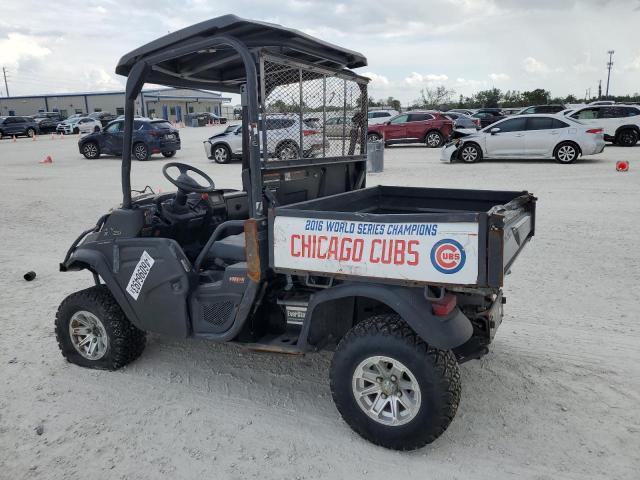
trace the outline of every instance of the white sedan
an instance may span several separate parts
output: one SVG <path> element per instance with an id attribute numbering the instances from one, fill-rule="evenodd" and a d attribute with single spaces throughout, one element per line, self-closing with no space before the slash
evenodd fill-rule
<path id="1" fill-rule="evenodd" d="M 602 128 L 584 124 L 574 118 L 547 114 L 531 114 L 508 118 L 497 122 L 475 133 L 458 138 L 444 146 L 441 153 L 441 161 L 450 163 L 457 159 L 467 163 L 473 163 L 485 158 L 508 158 L 555 159 L 560 163 L 568 164 L 573 162 L 580 156 L 591 155 L 601 153 L 605 146 L 604 137 Z"/>
<path id="2" fill-rule="evenodd" d="M 63 134 L 71 134 L 99 132 L 102 127 L 100 121 L 94 119 L 89 117 L 75 117 L 73 118 L 69 118 L 57 126 L 56 131 Z"/>

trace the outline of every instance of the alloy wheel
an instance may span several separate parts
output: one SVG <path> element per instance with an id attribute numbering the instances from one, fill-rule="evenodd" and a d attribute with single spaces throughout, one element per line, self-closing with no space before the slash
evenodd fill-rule
<path id="1" fill-rule="evenodd" d="M 228 158 L 228 154 L 226 148 L 219 146 L 221 147 L 217 147 L 214 151 L 214 160 L 219 163 L 224 163 L 226 162 Z"/>
<path id="2" fill-rule="evenodd" d="M 569 145 L 564 145 L 559 148 L 557 152 L 557 156 L 560 161 L 564 163 L 570 162 L 574 160 L 576 155 L 576 151 L 575 148 Z"/>
<path id="3" fill-rule="evenodd" d="M 404 364 L 390 357 L 384 356 L 373 356 L 367 358 L 358 365 L 353 374 L 352 381 L 352 392 L 357 404 L 365 414 L 378 423 L 389 426 L 399 426 L 409 422 L 420 412 L 421 400 L 421 391 L 415 376 Z"/>
<path id="4" fill-rule="evenodd" d="M 97 316 L 87 311 L 78 311 L 72 317 L 69 323 L 69 333 L 72 344 L 78 353 L 88 360 L 98 360 L 104 356 L 108 349 L 109 343 L 108 337 L 104 326 Z"/>
<path id="5" fill-rule="evenodd" d="M 461 159 L 465 162 L 469 162 L 470 163 L 476 161 L 478 156 L 478 153 L 476 148 L 472 146 L 468 146 L 464 147 L 460 154 Z"/>

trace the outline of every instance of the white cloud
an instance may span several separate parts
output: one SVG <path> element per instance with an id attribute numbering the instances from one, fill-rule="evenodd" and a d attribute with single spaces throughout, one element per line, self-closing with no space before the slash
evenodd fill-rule
<path id="1" fill-rule="evenodd" d="M 504 73 L 491 73 L 490 75 L 489 73 L 489 77 L 492 81 L 497 82 L 506 81 L 510 79 L 510 76 Z"/>
<path id="2" fill-rule="evenodd" d="M 485 80 L 479 80 L 467 79 L 458 77 L 453 85 L 453 87 L 457 90 L 472 91 L 476 91 L 487 87 L 488 85 Z"/>
<path id="3" fill-rule="evenodd" d="M 89 67 L 83 74 L 84 79 L 90 90 L 96 90 L 100 91 L 121 89 L 123 86 L 114 76 L 110 74 L 104 69 L 100 67 Z"/>
<path id="4" fill-rule="evenodd" d="M 33 59 L 39 60 L 44 58 L 51 54 L 51 50 L 45 46 L 41 46 L 37 38 L 19 33 L 10 32 L 5 39 L 0 39 L 0 64 L 17 69 L 22 61 Z"/>
<path id="5" fill-rule="evenodd" d="M 366 72 L 362 74 L 362 75 L 371 79 L 370 85 L 374 87 L 386 87 L 390 85 L 389 79 L 385 76 L 381 75 L 371 72 Z"/>
<path id="6" fill-rule="evenodd" d="M 638 54 L 633 60 L 624 67 L 626 71 L 639 71 L 640 69 L 640 54 Z"/>
<path id="7" fill-rule="evenodd" d="M 528 57 L 523 60 L 522 65 L 525 71 L 529 73 L 548 73 L 550 70 L 548 66 L 544 63 L 532 57 Z"/>
<path id="8" fill-rule="evenodd" d="M 409 76 L 405 78 L 405 83 L 410 86 L 416 86 L 427 85 L 437 83 L 443 83 L 448 80 L 448 76 L 444 74 L 429 74 L 423 75 L 416 72 L 412 72 Z"/>

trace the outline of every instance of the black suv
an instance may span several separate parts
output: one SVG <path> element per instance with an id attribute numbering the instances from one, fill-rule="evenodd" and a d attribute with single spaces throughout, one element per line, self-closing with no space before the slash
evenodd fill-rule
<path id="1" fill-rule="evenodd" d="M 565 105 L 557 104 L 550 104 L 546 105 L 540 105 L 527 107 L 522 109 L 518 114 L 554 114 L 562 111 L 566 109 Z"/>
<path id="2" fill-rule="evenodd" d="M 38 124 L 31 117 L 13 116 L 8 116 L 6 117 L 0 117 L 0 139 L 4 136 L 20 136 L 20 135 L 32 137 L 39 132 Z"/>
<path id="3" fill-rule="evenodd" d="M 166 120 L 135 119 L 133 128 L 132 153 L 134 158 L 138 160 L 148 160 L 152 154 L 160 153 L 167 158 L 173 157 L 181 147 L 179 132 Z M 122 155 L 123 146 L 124 120 L 116 120 L 107 125 L 102 131 L 92 133 L 81 138 L 78 142 L 79 151 L 88 159 L 98 158 L 101 154 Z"/>
<path id="4" fill-rule="evenodd" d="M 52 133 L 56 132 L 57 126 L 65 120 L 63 116 L 57 113 L 41 112 L 34 116 L 34 120 L 38 125 L 39 133 Z"/>

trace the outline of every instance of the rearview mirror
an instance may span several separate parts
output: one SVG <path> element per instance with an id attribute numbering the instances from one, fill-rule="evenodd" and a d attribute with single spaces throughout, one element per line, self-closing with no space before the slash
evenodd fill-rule
<path id="1" fill-rule="evenodd" d="M 493 127 L 492 129 L 491 127 L 490 133 L 493 135 L 497 134 L 501 129 L 498 127 Z"/>

